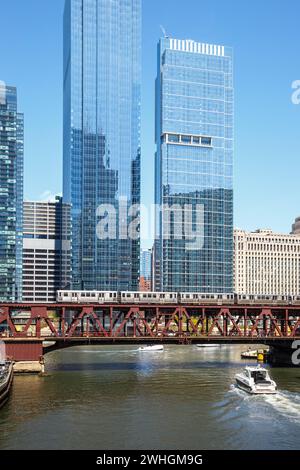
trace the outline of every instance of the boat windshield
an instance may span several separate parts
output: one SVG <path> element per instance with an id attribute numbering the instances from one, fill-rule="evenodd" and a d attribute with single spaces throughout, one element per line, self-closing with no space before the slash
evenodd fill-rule
<path id="1" fill-rule="evenodd" d="M 266 371 L 262 370 L 263 371 L 253 371 L 251 372 L 251 376 L 254 380 L 255 383 L 270 383 L 267 379 L 267 375 Z"/>

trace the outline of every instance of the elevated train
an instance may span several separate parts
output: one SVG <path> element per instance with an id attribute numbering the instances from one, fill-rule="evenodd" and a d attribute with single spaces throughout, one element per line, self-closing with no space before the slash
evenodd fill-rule
<path id="1" fill-rule="evenodd" d="M 57 302 L 61 303 L 96 304 L 163 304 L 208 305 L 273 305 L 300 305 L 300 296 L 257 295 L 235 294 L 186 293 L 172 292 L 128 292 L 106 291 L 74 291 L 76 290 L 66 291 L 62 290 L 57 292 Z"/>

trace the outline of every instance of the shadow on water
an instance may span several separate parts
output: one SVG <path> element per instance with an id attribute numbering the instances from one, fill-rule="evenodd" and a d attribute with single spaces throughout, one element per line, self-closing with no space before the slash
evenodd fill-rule
<path id="1" fill-rule="evenodd" d="M 79 363 L 57 364 L 49 367 L 48 371 L 62 371 L 66 372 L 68 371 L 72 372 L 79 371 L 123 371 L 142 370 L 146 366 L 154 370 L 184 370 L 207 369 L 230 368 L 235 368 L 239 367 L 239 364 L 228 364 L 220 362 L 212 362 L 204 364 L 200 362 L 192 362 L 165 364 L 146 363 L 142 362 L 138 363 L 128 362 L 112 363 L 108 362 L 94 363 Z"/>

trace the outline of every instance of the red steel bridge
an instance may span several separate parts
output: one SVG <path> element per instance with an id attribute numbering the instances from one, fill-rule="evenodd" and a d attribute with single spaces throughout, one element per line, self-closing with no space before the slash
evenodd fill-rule
<path id="1" fill-rule="evenodd" d="M 282 305 L 188 305 L 114 304 L 109 305 L 89 304 L 0 304 L 0 339 L 6 343 L 7 354 L 16 361 L 36 361 L 47 352 L 57 349 L 83 344 L 103 344 L 170 343 L 187 344 L 211 342 L 218 343 L 263 343 L 271 346 L 290 345 L 300 334 L 300 306 Z"/>

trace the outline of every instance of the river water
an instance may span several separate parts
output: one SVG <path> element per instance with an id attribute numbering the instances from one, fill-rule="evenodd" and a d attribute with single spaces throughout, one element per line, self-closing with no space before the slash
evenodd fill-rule
<path id="1" fill-rule="evenodd" d="M 47 377 L 31 376 L 15 376 L 10 402 L 0 411 L 0 449 L 172 449 L 202 450 L 215 449 L 300 449 L 300 368 L 271 368 L 271 375 L 278 384 L 279 392 L 276 396 L 251 396 L 234 387 L 234 376 L 246 363 L 240 359 L 240 353 L 246 346 L 223 346 L 198 350 L 195 346 L 166 346 L 163 352 L 140 352 L 136 346 L 92 346 L 76 347 L 46 355 Z"/>

